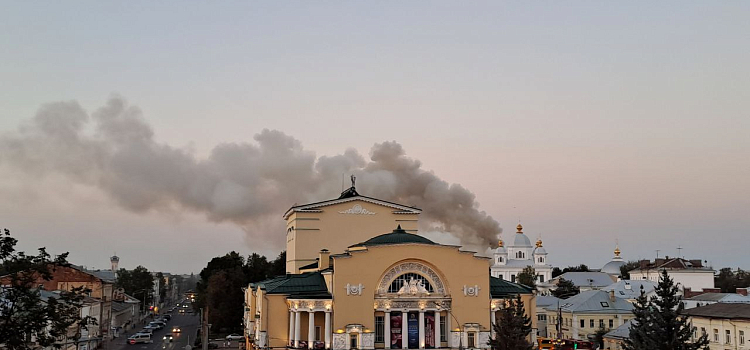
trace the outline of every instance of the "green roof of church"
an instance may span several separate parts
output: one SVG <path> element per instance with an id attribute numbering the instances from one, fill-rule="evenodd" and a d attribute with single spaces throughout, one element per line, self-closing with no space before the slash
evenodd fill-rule
<path id="1" fill-rule="evenodd" d="M 386 245 L 397 244 L 416 243 L 423 244 L 436 245 L 438 244 L 420 235 L 409 233 L 402 229 L 400 224 L 394 231 L 374 237 L 364 242 L 356 244 L 349 247 L 368 246 Z"/>
<path id="2" fill-rule="evenodd" d="M 532 289 L 524 285 L 519 284 L 510 282 L 502 279 L 490 276 L 490 293 L 492 298 L 503 298 L 509 296 L 520 294 L 532 294 Z"/>

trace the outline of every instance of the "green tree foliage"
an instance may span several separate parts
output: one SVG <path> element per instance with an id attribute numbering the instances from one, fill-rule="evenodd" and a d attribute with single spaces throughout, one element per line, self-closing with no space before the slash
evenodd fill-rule
<path id="1" fill-rule="evenodd" d="M 522 271 L 522 272 L 518 274 L 516 279 L 517 283 L 533 288 L 536 288 L 536 274 L 535 269 L 531 266 L 526 266 Z"/>
<path id="2" fill-rule="evenodd" d="M 198 294 L 195 307 L 208 310 L 209 323 L 213 324 L 212 329 L 225 329 L 229 331 L 240 331 L 244 307 L 244 297 L 241 291 L 250 283 L 262 281 L 285 273 L 286 263 L 286 253 L 282 251 L 276 259 L 269 261 L 266 257 L 256 253 L 251 254 L 246 261 L 238 252 L 231 252 L 223 256 L 213 258 L 199 274 L 200 279 L 195 286 Z"/>
<path id="3" fill-rule="evenodd" d="M 162 272 L 158 272 L 155 277 L 159 282 L 159 291 L 160 301 L 164 301 L 166 297 L 167 288 L 166 283 L 166 279 L 163 274 Z"/>
<path id="4" fill-rule="evenodd" d="M 66 252 L 52 259 L 44 248 L 40 248 L 37 255 L 27 255 L 23 252 L 16 252 L 15 247 L 17 240 L 10 236 L 10 231 L 6 229 L 0 236 L 0 265 L 3 273 L 0 291 L 0 341 L 6 350 L 27 350 L 51 346 L 59 349 L 62 345 L 57 338 L 75 340 L 80 337 L 80 332 L 88 326 L 97 323 L 89 317 L 80 318 L 80 311 L 86 291 L 82 288 L 75 288 L 70 291 L 62 291 L 44 300 L 38 287 L 41 281 L 50 281 L 55 267 L 68 266 Z M 32 334 L 35 338 L 36 343 L 27 342 Z"/>
<path id="5" fill-rule="evenodd" d="M 733 272 L 730 268 L 722 268 L 719 272 L 715 279 L 715 286 L 721 289 L 721 292 L 726 293 L 735 293 L 737 288 L 745 288 L 750 286 L 750 273 L 740 269 L 737 270 L 737 272 Z"/>
<path id="6" fill-rule="evenodd" d="M 130 271 L 123 268 L 119 269 L 117 273 L 117 279 L 115 284 L 117 288 L 123 288 L 126 294 L 130 295 L 140 300 L 143 300 L 145 304 L 151 304 L 153 300 L 153 296 L 154 280 L 152 275 L 149 270 L 142 266 L 139 266 Z"/>
<path id="7" fill-rule="evenodd" d="M 642 293 L 635 303 L 633 312 L 635 317 L 630 328 L 630 338 L 625 340 L 624 349 L 631 350 L 651 349 L 656 350 L 692 350 L 709 349 L 707 336 L 703 335 L 694 341 L 692 339 L 695 329 L 686 316 L 680 316 L 683 306 L 678 295 L 678 288 L 664 269 L 661 275 L 656 291 L 656 295 L 649 299 Z"/>
<path id="8" fill-rule="evenodd" d="M 640 263 L 637 261 L 628 261 L 628 262 L 620 267 L 621 278 L 625 280 L 629 280 L 630 276 L 629 271 L 631 271 L 640 267 Z"/>
<path id="9" fill-rule="evenodd" d="M 533 345 L 529 340 L 529 336 L 532 330 L 530 317 L 526 316 L 524 312 L 524 306 L 519 295 L 515 298 L 508 301 L 507 305 L 501 308 L 498 316 L 494 325 L 495 337 L 489 340 L 489 345 L 496 350 L 529 350 L 533 349 Z"/>
<path id="10" fill-rule="evenodd" d="M 555 267 L 553 268 L 552 273 L 552 278 L 555 278 L 567 272 L 589 272 L 590 270 L 587 265 L 583 264 L 581 264 L 577 266 L 570 266 L 565 268 L 561 270 L 559 268 Z"/>
<path id="11" fill-rule="evenodd" d="M 580 288 L 574 285 L 572 281 L 564 279 L 565 278 L 560 278 L 557 283 L 556 289 L 551 292 L 554 296 L 562 299 L 566 299 L 580 293 Z"/>

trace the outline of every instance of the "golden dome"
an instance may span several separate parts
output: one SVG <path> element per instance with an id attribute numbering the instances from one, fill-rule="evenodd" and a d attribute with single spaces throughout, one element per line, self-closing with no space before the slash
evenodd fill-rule
<path id="1" fill-rule="evenodd" d="M 498 242 L 498 247 L 503 247 L 504 245 L 504 243 L 502 239 L 501 238 Z"/>
<path id="2" fill-rule="evenodd" d="M 517 226 L 517 233 L 523 233 L 522 230 L 523 228 L 521 224 L 519 223 Z"/>
<path id="3" fill-rule="evenodd" d="M 536 242 L 536 247 L 542 247 L 542 241 L 540 237 Z"/>
<path id="4" fill-rule="evenodd" d="M 621 252 L 618 245 L 617 247 L 616 245 L 616 249 L 614 251 L 615 256 L 619 257 Z"/>

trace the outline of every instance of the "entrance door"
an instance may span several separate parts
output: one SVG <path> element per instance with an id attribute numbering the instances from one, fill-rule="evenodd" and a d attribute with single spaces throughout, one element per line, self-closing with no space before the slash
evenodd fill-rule
<path id="1" fill-rule="evenodd" d="M 350 336 L 350 349 L 358 349 L 358 334 L 356 333 L 351 333 Z"/>

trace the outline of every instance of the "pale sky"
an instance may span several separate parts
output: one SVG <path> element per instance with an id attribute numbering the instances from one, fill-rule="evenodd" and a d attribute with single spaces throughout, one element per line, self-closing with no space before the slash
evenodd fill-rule
<path id="1" fill-rule="evenodd" d="M 223 142 L 253 142 L 252 136 L 266 128 L 284 131 L 318 156 L 339 154 L 351 146 L 366 156 L 373 143 L 393 140 L 440 178 L 474 191 L 481 208 L 500 222 L 506 242 L 511 239 L 519 217 L 532 240 L 541 234 L 552 265 L 563 266 L 584 263 L 597 269 L 610 260 L 617 239 L 625 259 L 653 258 L 658 248 L 662 255 L 676 255 L 678 245 L 687 258 L 706 260 L 715 267 L 750 267 L 747 252 L 750 217 L 750 31 L 750 3 L 738 1 L 592 2 L 200 2 L 31 2 L 3 1 L 0 13 L 0 133 L 13 133 L 45 103 L 74 100 L 91 113 L 115 93 L 141 109 L 158 142 L 192 149 L 202 157 Z M 178 273 L 197 272 L 213 257 L 235 249 L 246 255 L 254 251 L 275 256 L 274 244 L 246 241 L 244 231 L 230 223 L 211 223 L 198 213 L 185 212 L 136 214 L 122 209 L 98 189 L 70 183 L 58 175 L 28 177 L 0 165 L 0 227 L 10 228 L 24 250 L 45 246 L 52 252 L 70 251 L 73 263 L 106 269 L 109 255 L 117 251 L 123 268 L 144 267 Z"/>

